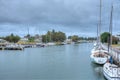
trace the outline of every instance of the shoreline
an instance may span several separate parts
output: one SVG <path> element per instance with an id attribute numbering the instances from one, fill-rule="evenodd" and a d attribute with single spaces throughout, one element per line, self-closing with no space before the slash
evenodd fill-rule
<path id="1" fill-rule="evenodd" d="M 116 44 L 118 45 L 112 45 L 113 48 L 120 50 L 120 44 Z"/>

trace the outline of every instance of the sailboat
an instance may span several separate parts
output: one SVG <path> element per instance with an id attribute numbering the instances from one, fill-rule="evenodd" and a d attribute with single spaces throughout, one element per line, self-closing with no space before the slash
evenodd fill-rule
<path id="1" fill-rule="evenodd" d="M 103 73 L 106 79 L 111 80 L 120 80 L 120 67 L 117 65 L 113 63 L 113 60 L 112 55 L 109 61 L 110 62 L 105 63 L 103 67 Z M 112 54 L 114 54 L 114 50 L 113 52 L 111 45 L 112 45 L 112 18 L 113 14 L 112 16 L 113 12 L 113 4 L 111 8 L 111 13 L 110 24 L 109 31 L 111 34 L 109 40 L 110 44 L 109 42 L 108 51 Z M 117 54 L 117 56 L 118 56 L 118 55 Z M 118 59 L 119 59 L 119 58 L 118 57 Z"/>
<path id="2" fill-rule="evenodd" d="M 107 61 L 109 57 L 107 54 L 107 51 L 105 50 L 99 49 L 95 51 L 93 51 L 95 52 L 90 55 L 92 56 L 90 56 L 93 62 L 99 64 L 105 64 Z"/>
<path id="3" fill-rule="evenodd" d="M 97 39 L 95 43 L 94 42 L 94 47 L 98 46 L 99 36 L 98 38 L 99 34 L 98 36 L 99 30 L 98 31 L 99 27 L 97 23 L 97 30 L 96 28 L 97 36 L 96 34 L 97 38 Z"/>
<path id="4" fill-rule="evenodd" d="M 96 46 L 91 50 L 91 55 L 90 56 L 93 62 L 99 64 L 105 64 L 107 61 L 109 56 L 107 55 L 108 51 L 103 49 L 102 47 L 101 38 L 100 40 L 101 36 L 100 38 L 101 30 L 101 0 L 100 1 L 100 16 L 98 29 L 99 31 L 98 30 L 99 34 L 97 37 L 98 37 L 98 41 Z"/>

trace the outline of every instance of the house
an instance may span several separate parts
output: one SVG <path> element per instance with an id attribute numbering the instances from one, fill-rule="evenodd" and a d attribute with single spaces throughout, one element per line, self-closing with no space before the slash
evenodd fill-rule
<path id="1" fill-rule="evenodd" d="M 70 44 L 72 43 L 72 39 L 67 39 L 66 38 L 65 43 Z"/>
<path id="2" fill-rule="evenodd" d="M 21 41 L 27 42 L 28 40 L 28 38 L 21 38 L 20 42 Z"/>
<path id="3" fill-rule="evenodd" d="M 5 40 L 4 39 L 0 39 L 0 47 L 3 46 L 4 46 L 9 43 Z"/>
<path id="4" fill-rule="evenodd" d="M 118 44 L 120 44 L 120 35 L 116 35 L 116 36 L 119 40 Z"/>
<path id="5" fill-rule="evenodd" d="M 42 36 L 37 34 L 34 36 L 35 41 L 34 39 L 34 41 L 38 43 L 42 43 Z"/>
<path id="6" fill-rule="evenodd" d="M 7 43 L 7 41 L 3 39 L 0 39 L 0 43 Z"/>

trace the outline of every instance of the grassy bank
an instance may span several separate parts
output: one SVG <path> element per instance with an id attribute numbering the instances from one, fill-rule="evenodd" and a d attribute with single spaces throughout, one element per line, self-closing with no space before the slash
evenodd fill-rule
<path id="1" fill-rule="evenodd" d="M 120 44 L 113 44 L 115 45 L 111 45 L 114 47 L 120 47 Z"/>

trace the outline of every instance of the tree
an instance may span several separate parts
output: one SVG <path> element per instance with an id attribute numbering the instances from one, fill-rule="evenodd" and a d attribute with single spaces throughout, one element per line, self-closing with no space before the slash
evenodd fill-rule
<path id="1" fill-rule="evenodd" d="M 52 32 L 50 31 L 46 32 L 48 33 L 44 35 L 42 35 L 42 41 L 45 42 L 63 42 L 66 38 L 66 37 L 65 33 L 64 33 L 60 31 L 59 32 L 55 32 L 55 30 L 52 30 Z"/>
<path id="2" fill-rule="evenodd" d="M 72 39 L 72 36 L 68 36 L 68 39 Z"/>
<path id="3" fill-rule="evenodd" d="M 101 34 L 101 42 L 104 43 L 110 43 L 110 38 L 111 34 L 109 32 L 105 32 Z M 119 40 L 119 39 L 114 36 L 112 36 L 112 44 L 117 44 Z"/>
<path id="4" fill-rule="evenodd" d="M 4 39 L 4 37 L 0 37 L 0 39 Z"/>
<path id="5" fill-rule="evenodd" d="M 34 42 L 35 38 L 33 37 L 29 37 L 31 38 L 28 38 L 29 43 L 30 42 Z"/>
<path id="6" fill-rule="evenodd" d="M 72 35 L 72 40 L 73 42 L 77 42 L 79 39 L 80 38 L 76 35 L 74 35 L 73 37 Z"/>
<path id="7" fill-rule="evenodd" d="M 48 42 L 52 42 L 52 32 L 50 31 L 48 31 L 46 35 L 47 40 Z"/>
<path id="8" fill-rule="evenodd" d="M 13 33 L 10 35 L 5 37 L 4 39 L 7 41 L 16 43 L 17 42 L 21 39 L 20 38 L 17 34 L 15 37 Z"/>
<path id="9" fill-rule="evenodd" d="M 60 32 L 54 32 L 56 33 L 52 34 L 52 41 L 57 42 L 63 42 L 66 38 L 66 37 L 65 33 L 58 31 Z"/>
<path id="10" fill-rule="evenodd" d="M 106 43 L 109 42 L 110 37 L 110 33 L 109 32 L 105 32 L 101 34 L 101 41 L 102 43 Z"/>
<path id="11" fill-rule="evenodd" d="M 28 34 L 27 33 L 26 38 L 30 38 L 31 36 L 32 35 Z"/>
<path id="12" fill-rule="evenodd" d="M 42 35 L 42 42 L 47 42 L 46 37 L 46 35 Z"/>
<path id="13" fill-rule="evenodd" d="M 119 39 L 117 37 L 113 36 L 112 38 L 113 42 L 111 43 L 115 44 L 118 44 Z"/>
<path id="14" fill-rule="evenodd" d="M 19 41 L 20 39 L 20 37 L 16 35 L 17 36 L 13 36 L 13 42 L 15 43 Z"/>

